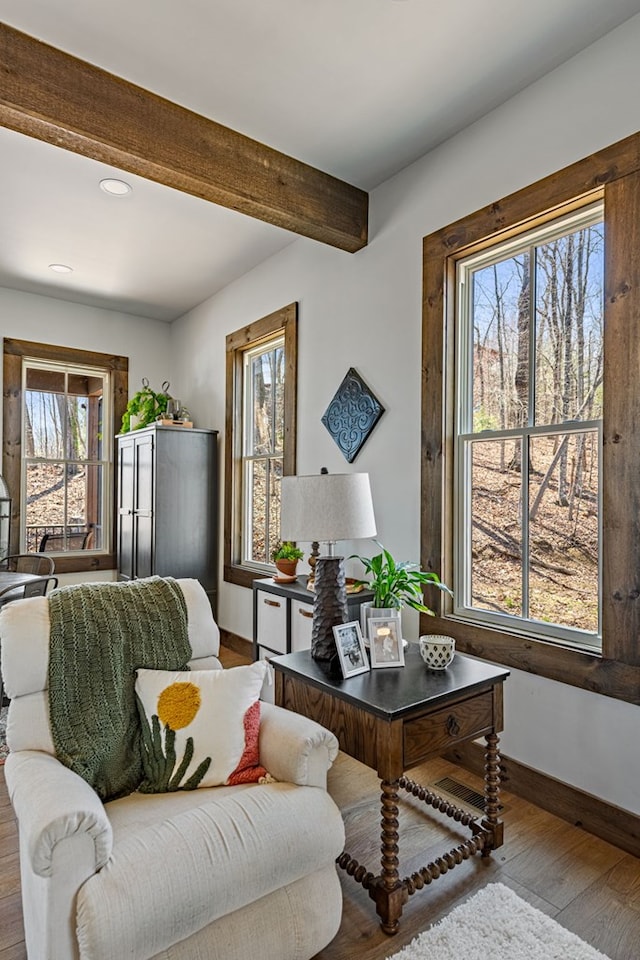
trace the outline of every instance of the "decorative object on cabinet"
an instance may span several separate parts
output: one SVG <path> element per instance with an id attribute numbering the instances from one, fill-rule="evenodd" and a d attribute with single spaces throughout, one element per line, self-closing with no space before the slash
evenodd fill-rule
<path id="1" fill-rule="evenodd" d="M 369 663 L 358 621 L 347 622 L 333 627 L 333 633 L 335 638 L 341 669 L 345 679 L 369 671 Z"/>
<path id="2" fill-rule="evenodd" d="M 218 498 L 217 431 L 153 425 L 118 436 L 118 575 L 120 580 L 128 580 L 155 575 L 197 579 L 205 589 L 215 612 L 217 591 L 217 504 Z"/>
<path id="3" fill-rule="evenodd" d="M 142 428 L 151 424 L 164 414 L 167 409 L 168 403 L 173 399 L 168 395 L 169 381 L 164 381 L 162 385 L 162 393 L 157 393 L 150 387 L 148 378 L 142 378 L 142 388 L 129 399 L 121 424 L 121 433 L 125 433 Z"/>
<path id="4" fill-rule="evenodd" d="M 290 541 L 283 541 L 278 543 L 271 553 L 271 558 L 280 574 L 280 577 L 276 577 L 276 582 L 282 582 L 294 580 L 296 577 L 296 570 L 298 562 L 304 555 L 302 550 L 298 548 Z"/>
<path id="5" fill-rule="evenodd" d="M 354 368 L 350 368 L 321 419 L 323 423 L 348 462 L 352 463 L 384 412 L 384 408 L 367 385 Z"/>
<path id="6" fill-rule="evenodd" d="M 317 558 L 314 570 L 314 611 L 311 649 L 314 659 L 332 661 L 338 656 L 332 629 L 334 625 L 346 622 L 348 618 L 344 558 L 334 554 L 335 541 L 363 539 L 375 536 L 376 528 L 368 473 L 330 474 L 325 472 L 318 475 L 282 477 L 280 535 L 292 541 L 317 541 L 326 543 L 326 551 Z"/>

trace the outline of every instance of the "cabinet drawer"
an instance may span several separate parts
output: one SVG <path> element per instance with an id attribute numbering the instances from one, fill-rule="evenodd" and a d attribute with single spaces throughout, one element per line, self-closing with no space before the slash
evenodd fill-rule
<path id="1" fill-rule="evenodd" d="M 408 721 L 403 726 L 403 749 L 405 770 L 430 756 L 444 752 L 459 741 L 481 735 L 489 731 L 493 725 L 493 695 L 490 691 L 436 711 L 427 716 Z"/>
<path id="2" fill-rule="evenodd" d="M 287 653 L 287 600 L 283 597 L 260 590 L 257 593 L 257 642 L 259 646 L 263 646 L 280 653 Z"/>
<path id="3" fill-rule="evenodd" d="M 310 603 L 305 603 L 294 599 L 291 603 L 291 651 L 294 652 L 311 648 L 311 643 L 313 620 L 313 605 Z"/>

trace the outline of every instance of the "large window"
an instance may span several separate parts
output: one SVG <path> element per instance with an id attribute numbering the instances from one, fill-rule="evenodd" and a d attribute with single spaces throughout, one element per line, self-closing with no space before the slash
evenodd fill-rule
<path id="1" fill-rule="evenodd" d="M 116 567 L 113 553 L 114 497 L 113 451 L 115 430 L 119 427 L 128 391 L 127 362 L 125 358 L 29 342 L 4 339 L 4 376 L 5 382 L 3 471 L 13 498 L 11 552 L 41 551 L 53 554 L 57 573 Z"/>
<path id="2" fill-rule="evenodd" d="M 640 137 L 638 133 L 424 238 L 421 561 L 423 568 L 437 572 L 454 588 L 454 598 L 430 598 L 441 605 L 436 617 L 421 619 L 421 631 L 452 634 L 460 651 L 638 704 L 640 667 L 640 446 L 636 437 L 640 411 L 640 162 Z"/>
<path id="3" fill-rule="evenodd" d="M 599 648 L 601 635 L 600 492 L 603 380 L 603 307 L 604 239 L 601 203 L 457 262 L 456 305 L 457 360 L 456 371 L 457 412 L 455 433 L 454 606 L 455 614 L 472 622 L 492 624 L 557 640 Z"/>
<path id="4" fill-rule="evenodd" d="M 297 306 L 293 304 L 227 337 L 227 399 L 225 509 L 225 580 L 249 586 L 255 576 L 264 576 L 272 570 L 271 552 L 279 538 L 280 514 L 280 481 L 282 476 L 295 471 L 296 330 L 297 324 Z"/>

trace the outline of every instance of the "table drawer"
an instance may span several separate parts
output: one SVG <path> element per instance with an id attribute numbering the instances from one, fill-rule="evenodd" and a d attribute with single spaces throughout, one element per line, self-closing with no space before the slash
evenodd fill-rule
<path id="1" fill-rule="evenodd" d="M 403 728 L 403 744 L 404 766 L 407 769 L 427 758 L 444 752 L 458 742 L 487 732 L 493 727 L 493 698 L 492 691 L 487 692 L 433 712 L 427 716 L 407 721 Z"/>
<path id="2" fill-rule="evenodd" d="M 287 599 L 279 596 L 259 590 L 257 594 L 257 645 L 266 647 L 273 651 L 287 653 Z"/>

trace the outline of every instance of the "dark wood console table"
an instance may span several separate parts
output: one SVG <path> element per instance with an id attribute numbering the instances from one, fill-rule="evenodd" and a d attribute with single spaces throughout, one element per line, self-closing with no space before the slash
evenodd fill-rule
<path id="1" fill-rule="evenodd" d="M 313 660 L 307 650 L 276 657 L 271 662 L 275 669 L 275 703 L 315 720 L 335 734 L 343 751 L 377 771 L 381 781 L 381 872 L 374 875 L 345 852 L 338 858 L 338 865 L 364 887 L 375 902 L 383 931 L 395 935 L 407 898 L 456 865 L 478 853 L 485 856 L 503 844 L 503 825 L 499 818 L 499 767 L 498 734 L 503 727 L 502 684 L 509 674 L 507 670 L 457 654 L 446 671 L 428 672 L 415 645 L 410 644 L 405 655 L 406 667 L 378 669 L 346 679 L 323 663 Z M 459 742 L 485 736 L 486 748 L 484 816 L 475 817 L 403 776 L 406 770 L 430 758 L 441 755 Z M 470 838 L 403 880 L 398 871 L 398 789 L 406 790 L 431 807 L 469 828 Z"/>

